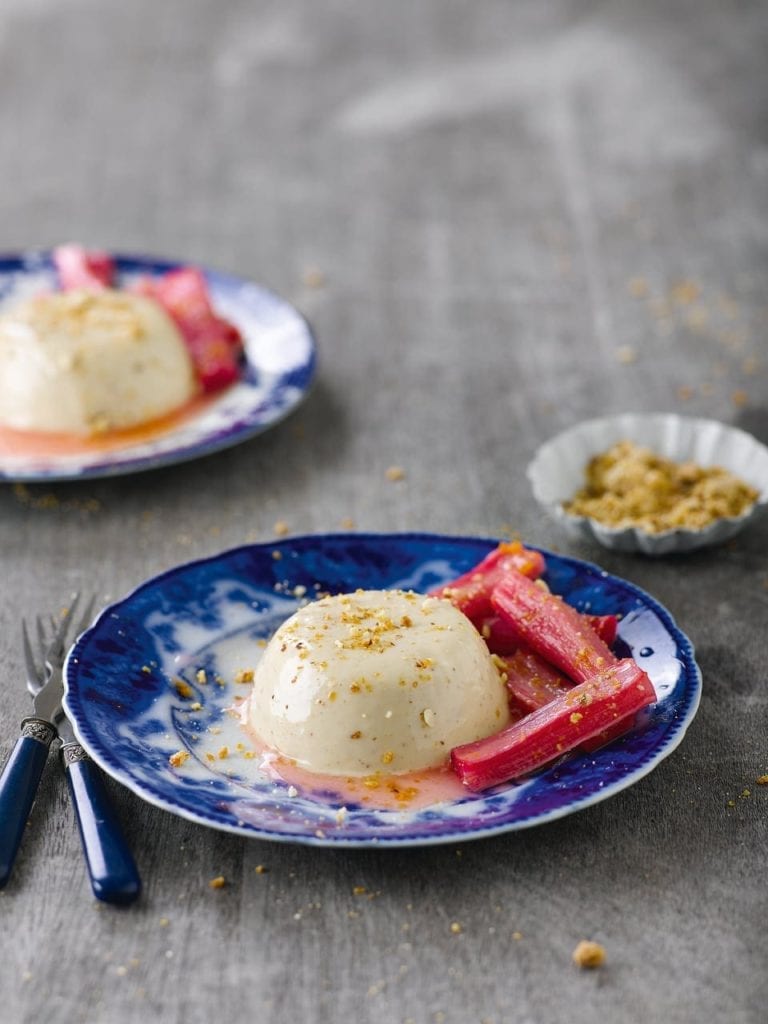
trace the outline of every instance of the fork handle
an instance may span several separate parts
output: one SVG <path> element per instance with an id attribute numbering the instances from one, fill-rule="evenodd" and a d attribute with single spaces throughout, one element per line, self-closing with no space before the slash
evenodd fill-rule
<path id="1" fill-rule="evenodd" d="M 56 735 L 54 727 L 43 719 L 29 718 L 23 720 L 21 735 L 17 741 L 0 777 L 0 888 L 4 887 L 9 879 L 46 762 L 51 743 Z"/>
<path id="2" fill-rule="evenodd" d="M 95 897 L 101 901 L 117 904 L 129 904 L 138 897 L 141 887 L 138 871 L 98 768 L 78 743 L 65 743 L 61 749 L 71 795 L 74 806 L 92 889 Z"/>

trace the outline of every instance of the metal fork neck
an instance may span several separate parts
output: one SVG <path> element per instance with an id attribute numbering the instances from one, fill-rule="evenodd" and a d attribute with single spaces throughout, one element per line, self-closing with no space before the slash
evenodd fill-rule
<path id="1" fill-rule="evenodd" d="M 50 747 L 51 743 L 57 734 L 55 727 L 50 723 L 42 719 L 34 717 L 28 717 L 22 720 L 21 727 L 21 736 L 30 738 L 37 741 L 46 747 Z"/>

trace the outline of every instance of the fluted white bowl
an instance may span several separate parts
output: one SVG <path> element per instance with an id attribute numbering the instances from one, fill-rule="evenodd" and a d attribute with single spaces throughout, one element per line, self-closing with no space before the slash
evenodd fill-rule
<path id="1" fill-rule="evenodd" d="M 526 470 L 536 500 L 576 539 L 595 539 L 609 549 L 655 555 L 684 552 L 723 542 L 731 538 L 768 507 L 768 448 L 747 432 L 717 421 L 665 413 L 649 414 L 627 414 L 586 421 L 564 431 L 541 446 Z M 658 454 L 678 462 L 693 461 L 702 466 L 723 466 L 759 491 L 757 502 L 741 516 L 720 519 L 701 529 L 677 528 L 658 533 L 650 533 L 638 527 L 610 527 L 591 518 L 567 513 L 563 506 L 584 485 L 586 465 L 591 458 L 624 439 L 652 449 Z"/>

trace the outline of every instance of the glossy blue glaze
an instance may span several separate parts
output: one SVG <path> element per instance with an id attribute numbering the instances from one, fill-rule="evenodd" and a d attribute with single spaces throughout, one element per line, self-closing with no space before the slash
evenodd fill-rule
<path id="1" fill-rule="evenodd" d="M 69 764 L 66 772 L 87 865 L 91 887 L 96 898 L 105 902 L 124 905 L 132 902 L 140 895 L 141 883 L 137 868 L 111 801 L 108 796 L 99 770 L 92 760 L 85 758 Z"/>
<path id="2" fill-rule="evenodd" d="M 4 887 L 9 879 L 18 850 L 48 756 L 49 745 L 28 736 L 21 736 L 17 741 L 0 778 L 0 888 Z"/>
<path id="3" fill-rule="evenodd" d="M 386 535 L 346 534 L 298 537 L 271 544 L 243 547 L 181 566 L 151 580 L 105 611 L 70 653 L 65 670 L 67 689 L 66 705 L 84 746 L 104 769 L 150 802 L 187 818 L 222 829 L 260 837 L 327 845 L 416 845 L 479 837 L 545 822 L 589 806 L 637 781 L 675 748 L 696 711 L 702 683 L 690 643 L 665 608 L 640 589 L 585 562 L 545 552 L 549 587 L 585 612 L 621 614 L 617 653 L 633 653 L 656 685 L 659 702 L 642 714 L 638 730 L 591 755 L 574 753 L 525 781 L 417 811 L 377 811 L 349 804 L 342 823 L 335 819 L 339 799 L 317 789 L 291 797 L 286 786 L 253 773 L 252 762 L 214 764 L 204 757 L 209 729 L 222 727 L 236 687 L 198 685 L 194 672 L 204 666 L 211 677 L 226 661 L 233 644 L 249 652 L 298 606 L 292 588 L 305 586 L 308 592 L 399 587 L 423 592 L 473 567 L 497 542 L 491 539 L 420 534 Z M 179 674 L 188 681 L 203 709 L 195 711 L 174 692 L 170 678 Z M 182 769 L 170 767 L 168 757 L 181 748 L 191 755 Z"/>
<path id="4" fill-rule="evenodd" d="M 229 274 L 204 269 L 215 309 L 240 327 L 245 349 L 245 362 L 241 381 L 217 395 L 205 409 L 154 439 L 107 452 L 99 451 L 75 455 L 51 453 L 33 457 L 19 454 L 0 456 L 0 480 L 28 481 L 89 478 L 131 473 L 197 458 L 245 441 L 280 421 L 304 399 L 313 380 L 316 364 L 315 340 L 307 323 L 293 307 L 262 287 Z M 50 253 L 33 251 L 0 257 L 0 306 L 58 285 Z M 115 254 L 118 287 L 142 275 L 156 276 L 184 264 L 155 258 Z"/>

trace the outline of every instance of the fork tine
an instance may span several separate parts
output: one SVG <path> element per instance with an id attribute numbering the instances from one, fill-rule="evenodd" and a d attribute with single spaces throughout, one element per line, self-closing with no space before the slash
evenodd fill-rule
<path id="1" fill-rule="evenodd" d="M 74 595 L 69 606 L 59 622 L 57 629 L 48 646 L 47 653 L 47 660 L 54 655 L 60 656 L 63 651 L 65 639 L 68 629 L 72 620 L 81 596 L 79 592 Z"/>
<path id="2" fill-rule="evenodd" d="M 93 594 L 87 604 L 76 627 L 75 633 L 78 637 L 90 624 L 93 616 L 93 612 L 96 602 L 96 594 Z"/>
<path id="3" fill-rule="evenodd" d="M 43 660 L 45 660 L 46 654 L 51 642 L 47 637 L 44 624 L 42 617 L 38 614 L 35 618 L 37 638 Z"/>
<path id="4" fill-rule="evenodd" d="M 40 677 L 40 672 L 35 661 L 29 636 L 26 620 L 22 620 L 23 649 L 25 662 L 26 671 L 28 678 L 39 681 Z"/>
<path id="5" fill-rule="evenodd" d="M 40 657 L 44 660 L 48 645 L 42 620 L 39 614 L 36 618 L 36 631 Z"/>

